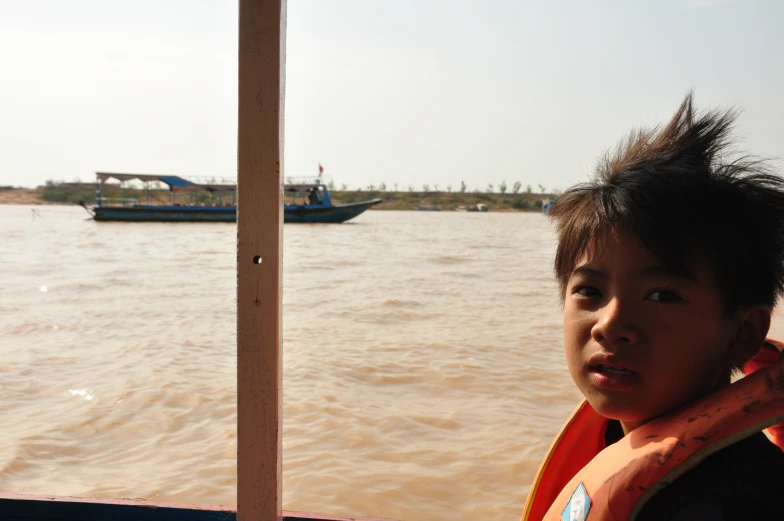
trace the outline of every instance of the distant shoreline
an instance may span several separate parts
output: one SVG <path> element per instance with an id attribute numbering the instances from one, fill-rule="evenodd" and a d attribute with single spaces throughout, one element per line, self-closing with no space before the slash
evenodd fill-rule
<path id="1" fill-rule="evenodd" d="M 486 205 L 489 212 L 540 212 L 542 201 L 554 197 L 550 194 L 519 193 L 521 194 L 504 193 L 464 192 L 420 192 L 340 191 L 330 191 L 332 201 L 336 204 L 356 202 L 377 197 L 383 198 L 384 202 L 374 207 L 373 210 L 397 210 L 401 211 L 414 210 L 418 208 L 427 210 L 454 211 L 459 207 L 463 207 L 467 210 L 475 209 L 478 204 Z"/>
<path id="2" fill-rule="evenodd" d="M 11 205 L 72 205 L 75 203 L 65 202 L 56 202 L 46 201 L 41 198 L 43 188 L 28 189 L 30 188 L 13 188 L 11 189 L 4 189 L 0 190 L 0 204 Z"/>
<path id="3" fill-rule="evenodd" d="M 463 207 L 467 210 L 475 208 L 477 204 L 486 205 L 489 212 L 540 212 L 543 200 L 554 198 L 552 194 L 518 193 L 445 192 L 337 191 L 333 189 L 330 193 L 333 204 L 339 204 L 357 202 L 378 197 L 385 200 L 370 210 L 382 210 L 413 211 L 417 208 L 445 211 L 454 211 L 459 207 Z M 54 193 L 52 187 L 22 188 L 12 188 L 8 187 L 0 189 L 0 204 L 11 205 L 76 205 L 80 199 L 93 205 L 94 195 L 94 183 L 88 187 L 84 186 L 68 190 L 63 198 L 63 184 L 57 187 L 58 193 Z M 66 200 L 53 200 L 55 195 Z"/>

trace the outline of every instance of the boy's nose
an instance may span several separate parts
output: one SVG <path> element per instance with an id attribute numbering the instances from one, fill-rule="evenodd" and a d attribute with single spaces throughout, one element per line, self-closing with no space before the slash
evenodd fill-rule
<path id="1" fill-rule="evenodd" d="M 640 335 L 638 328 L 635 326 L 627 310 L 617 298 L 613 298 L 598 312 L 599 316 L 591 331 L 591 336 L 596 342 L 610 346 L 627 344 L 632 345 L 638 343 Z"/>

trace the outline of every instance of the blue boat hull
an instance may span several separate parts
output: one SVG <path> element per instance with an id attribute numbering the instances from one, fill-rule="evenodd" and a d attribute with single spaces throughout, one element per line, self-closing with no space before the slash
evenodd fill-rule
<path id="1" fill-rule="evenodd" d="M 122 207 L 103 206 L 91 208 L 96 221 L 127 222 L 236 222 L 236 207 L 201 207 L 179 206 L 144 206 Z M 356 203 L 332 206 L 315 205 L 303 206 L 284 206 L 284 223 L 341 223 L 356 217 L 374 205 L 380 203 L 383 199 L 375 199 Z"/>
<path id="2" fill-rule="evenodd" d="M 341 223 L 354 218 L 361 214 L 373 205 L 380 203 L 383 199 L 374 199 L 369 201 L 325 207 L 311 206 L 288 206 L 284 207 L 284 223 Z"/>

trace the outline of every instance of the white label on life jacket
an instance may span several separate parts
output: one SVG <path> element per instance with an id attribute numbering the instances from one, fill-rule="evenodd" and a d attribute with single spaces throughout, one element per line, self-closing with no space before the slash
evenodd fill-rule
<path id="1" fill-rule="evenodd" d="M 585 521 L 591 507 L 591 501 L 582 482 L 580 482 L 561 513 L 561 517 L 563 521 Z"/>

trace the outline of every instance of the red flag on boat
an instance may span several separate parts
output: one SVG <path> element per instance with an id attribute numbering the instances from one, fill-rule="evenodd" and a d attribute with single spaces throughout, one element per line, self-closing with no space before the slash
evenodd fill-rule
<path id="1" fill-rule="evenodd" d="M 319 173 L 320 175 L 323 174 L 324 170 L 323 166 L 319 163 Z"/>

